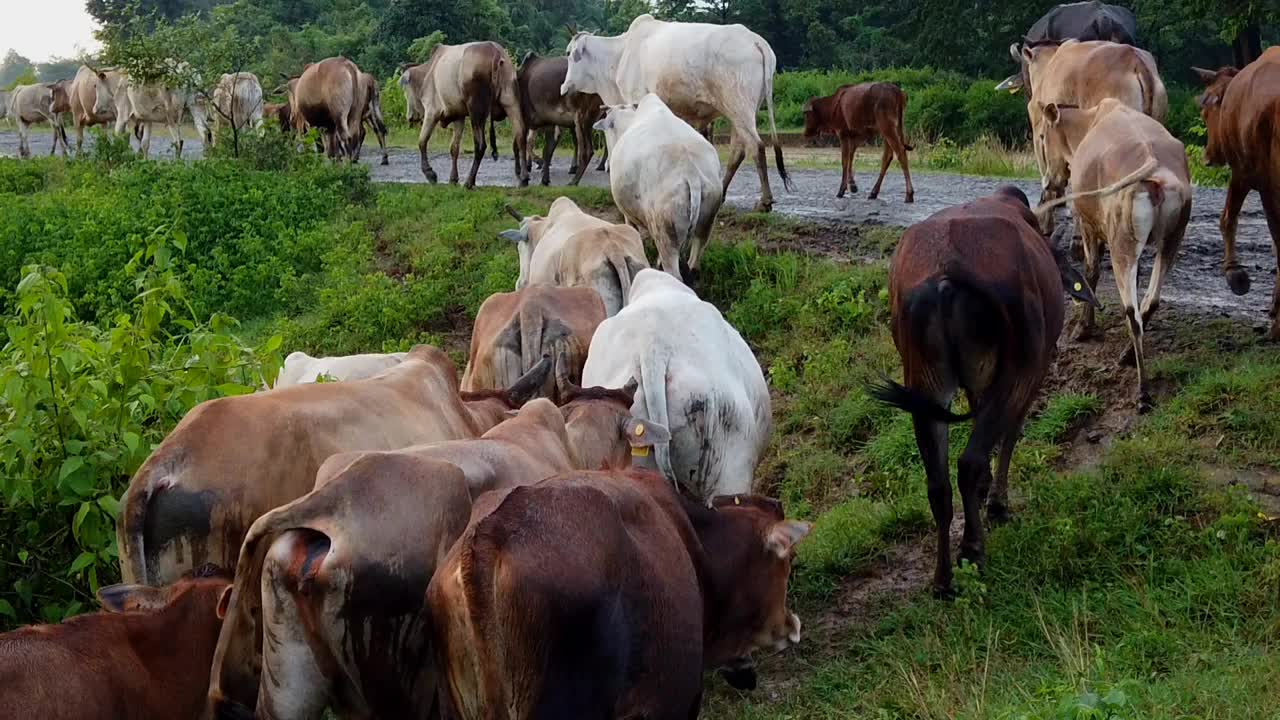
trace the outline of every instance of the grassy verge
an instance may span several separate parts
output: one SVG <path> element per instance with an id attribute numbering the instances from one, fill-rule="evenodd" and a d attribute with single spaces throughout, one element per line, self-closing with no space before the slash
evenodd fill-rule
<path id="1" fill-rule="evenodd" d="M 764 662 L 763 690 L 741 696 L 712 681 L 708 718 L 1269 717 L 1280 672 L 1280 554 L 1274 522 L 1234 480 L 1280 480 L 1280 359 L 1230 321 L 1177 330 L 1186 336 L 1154 363 L 1160 408 L 1120 437 L 1088 467 L 1071 467 L 1067 444 L 1092 417 L 1108 411 L 1108 398 L 1051 385 L 1016 454 L 1012 476 L 1017 518 L 991 534 L 989 572 L 960 571 L 961 600 L 941 604 L 924 593 L 931 567 L 930 518 L 910 421 L 869 401 L 861 387 L 881 374 L 898 375 L 898 362 L 887 327 L 886 260 L 900 232 L 892 229 L 830 230 L 777 217 L 725 212 L 704 262 L 702 295 L 719 306 L 756 351 L 774 392 L 775 437 L 758 475 L 762 490 L 784 499 L 790 515 L 815 521 L 814 533 L 801 546 L 792 592 L 807 629 L 801 648 Z M 181 226 L 186 240 L 173 272 L 201 313 L 234 306 L 247 340 L 282 335 L 285 350 L 337 353 L 403 348 L 419 340 L 441 344 L 460 360 L 475 311 L 487 294 L 512 287 L 518 268 L 514 248 L 497 238 L 508 202 L 526 213 L 541 212 L 560 193 L 602 213 L 610 210 L 607 191 L 587 188 L 478 189 L 369 185 L 366 170 L 304 165 L 285 172 L 250 171 L 225 162 L 96 164 L 0 161 L 0 269 L 11 287 L 17 267 L 34 260 L 64 267 L 72 299 L 85 318 L 104 319 L 133 305 L 130 280 L 117 272 L 158 226 Z M 917 576 L 882 593 L 870 612 L 858 596 L 877 569 Z M 958 425 L 951 435 L 953 456 L 961 450 L 968 430 Z"/>

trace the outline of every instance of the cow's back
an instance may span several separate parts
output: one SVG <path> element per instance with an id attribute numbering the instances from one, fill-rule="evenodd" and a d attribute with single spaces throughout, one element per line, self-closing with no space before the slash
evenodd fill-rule
<path id="1" fill-rule="evenodd" d="M 349 120 L 357 101 L 360 90 L 358 70 L 351 61 L 341 57 L 326 59 L 307 68 L 299 79 L 296 91 L 296 109 L 302 120 L 312 126 L 327 129 L 337 129 L 341 117 Z M 354 128 L 355 124 L 349 124 L 348 129 Z"/>
<path id="2" fill-rule="evenodd" d="M 1103 41 L 1069 41 L 1062 44 L 1048 63 L 1042 76 L 1036 79 L 1033 94 L 1038 103 L 1074 104 L 1086 109 L 1094 107 L 1106 98 L 1112 98 L 1162 121 L 1168 109 L 1167 94 L 1153 58 L 1148 52 L 1132 46 Z"/>

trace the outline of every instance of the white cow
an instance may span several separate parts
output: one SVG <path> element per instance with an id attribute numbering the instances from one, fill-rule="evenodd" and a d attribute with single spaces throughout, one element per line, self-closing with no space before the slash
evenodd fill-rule
<path id="1" fill-rule="evenodd" d="M 53 110 L 53 91 L 49 84 L 36 84 L 16 86 L 8 96 L 6 113 L 17 126 L 19 141 L 19 157 L 26 158 L 31 157 L 30 142 L 30 128 L 31 124 L 47 122 L 54 128 L 54 147 L 57 148 L 59 141 L 57 118 Z M 63 157 L 67 156 L 65 143 L 63 149 Z"/>
<path id="2" fill-rule="evenodd" d="M 499 236 L 517 243 L 520 267 L 516 290 L 541 284 L 565 287 L 590 287 L 596 290 L 604 302 L 607 318 L 615 315 L 626 305 L 633 277 L 642 269 L 649 267 L 640 235 L 634 228 L 600 219 L 586 213 L 569 197 L 561 197 L 553 202 L 546 217 L 523 217 L 511 211 L 521 223 L 520 229 L 503 231 Z"/>
<path id="3" fill-rule="evenodd" d="M 287 356 L 274 386 L 276 389 L 294 385 L 316 383 L 322 375 L 334 381 L 348 381 L 369 378 L 401 363 L 408 353 L 402 352 L 383 354 L 360 354 L 347 356 L 313 357 L 302 351 L 295 351 Z"/>
<path id="4" fill-rule="evenodd" d="M 713 305 L 699 300 L 692 290 L 665 273 L 646 268 L 634 280 L 629 304 L 616 316 L 600 323 L 592 340 L 583 373 L 583 386 L 623 387 L 633 377 L 640 381 L 631 414 L 669 427 L 671 443 L 655 445 L 656 465 L 667 477 L 695 496 L 707 500 L 717 495 L 751 493 L 755 468 L 770 439 L 772 404 L 762 371 L 748 345 Z"/>
<path id="5" fill-rule="evenodd" d="M 656 245 L 662 269 L 681 280 L 680 253 L 690 243 L 689 267 L 696 272 L 724 197 L 723 189 L 718 179 L 720 168 L 718 153 L 708 140 L 691 126 L 672 113 L 657 95 L 648 94 L 634 107 L 614 107 L 593 127 L 604 132 L 610 160 L 610 186 L 615 203 L 629 223 L 648 235 Z"/>
<path id="6" fill-rule="evenodd" d="M 168 129 L 177 156 L 181 157 L 184 142 L 179 128 L 186 112 L 190 111 L 197 129 L 205 130 L 207 121 L 204 111 L 194 100 L 194 94 L 186 90 L 175 90 L 158 86 L 133 83 L 121 70 L 98 71 L 95 91 L 94 116 L 104 116 L 114 113 L 116 133 L 124 132 L 130 122 L 141 123 L 143 130 L 140 151 L 144 158 L 149 155 L 152 123 L 164 123 Z"/>
<path id="7" fill-rule="evenodd" d="M 768 211 L 774 203 L 768 176 L 765 145 L 756 128 L 756 115 L 762 104 L 766 106 L 778 170 L 786 188 L 791 188 L 777 137 L 772 98 L 777 59 L 767 41 L 744 26 L 659 21 L 647 14 L 636 17 L 625 34 L 615 37 L 601 37 L 579 32 L 568 45 L 569 69 L 561 89 L 562 95 L 576 92 L 600 94 L 607 106 L 639 102 L 648 93 L 657 93 L 672 110 L 695 127 L 703 128 L 720 116 L 727 117 L 732 127 L 731 156 L 723 177 L 722 192 L 726 192 L 748 149 L 753 153 L 762 189 L 758 209 Z"/>
<path id="8" fill-rule="evenodd" d="M 212 92 L 213 111 L 210 118 L 212 126 L 206 136 L 211 143 L 216 142 L 217 136 L 223 123 L 228 123 L 237 130 L 243 130 L 247 128 L 260 129 L 263 121 L 264 95 L 259 79 L 252 72 L 224 73 Z"/>

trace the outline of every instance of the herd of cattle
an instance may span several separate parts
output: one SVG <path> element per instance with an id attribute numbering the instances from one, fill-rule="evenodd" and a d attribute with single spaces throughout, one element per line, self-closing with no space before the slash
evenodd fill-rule
<path id="1" fill-rule="evenodd" d="M 428 63 L 402 68 L 409 117 L 421 122 L 422 171 L 434 180 L 425 147 L 435 126 L 454 123 L 453 181 L 463 122 L 470 119 L 476 148 L 468 186 L 486 150 L 485 122 L 512 119 L 516 178 L 528 182 L 531 132 L 571 126 L 577 139 L 576 181 L 591 161 L 591 129 L 605 132 L 613 198 L 626 223 L 594 218 L 565 196 L 501 234 L 519 248 L 518 288 L 488 298 L 477 313 L 465 373 L 433 346 L 396 354 L 321 358 L 292 353 L 270 389 L 202 403 L 187 414 L 137 471 L 121 503 L 118 543 L 124 582 L 98 593 L 107 612 L 0 635 L 0 705 L 28 717 L 315 718 L 328 706 L 344 717 L 697 717 L 706 669 L 716 669 L 734 687 L 754 686 L 753 651 L 780 651 L 800 639 L 800 621 L 786 606 L 789 566 L 810 525 L 785 518 L 779 502 L 752 494 L 754 473 L 772 433 L 770 394 L 762 369 L 740 334 L 690 287 L 728 184 L 748 152 L 755 153 L 763 208 L 773 203 L 755 112 L 771 102 L 775 58 L 765 41 L 745 28 L 662 22 L 643 15 L 619 38 L 575 34 L 563 59 L 527 59 L 518 71 L 494 42 L 438 47 Z M 1131 14 L 1096 2 L 1058 7 L 1012 50 L 1021 70 L 1000 85 L 1024 90 L 1045 194 L 1037 208 L 1014 187 L 938 213 L 906 230 L 888 276 L 892 330 L 905 378 L 868 389 L 878 399 L 912 414 L 937 528 L 935 593 L 950 594 L 952 503 L 946 425 L 972 418 L 974 429 L 957 466 L 965 521 L 960 558 L 984 563 L 983 505 L 993 522 L 1008 515 L 1008 470 L 1015 442 L 1046 377 L 1066 320 L 1065 294 L 1082 302 L 1077 334 L 1092 333 L 1101 248 L 1108 247 L 1132 344 L 1139 410 L 1150 407 L 1143 336 L 1188 222 L 1192 198 L 1185 149 L 1160 123 L 1169 104 L 1152 55 L 1136 47 Z M 1209 162 L 1231 165 L 1232 180 L 1222 224 L 1230 285 L 1242 294 L 1250 282 L 1233 254 L 1236 217 L 1246 192 L 1259 189 L 1273 236 L 1280 239 L 1280 47 L 1245 68 L 1202 72 Z M 270 107 L 252 75 L 224 75 L 211 97 L 222 120 L 250 128 L 272 113 L 288 128 L 320 127 L 329 154 L 356 160 L 367 124 L 384 136 L 377 82 L 344 58 L 314 63 L 287 84 L 288 103 Z M 120 71 L 83 68 L 71 83 L 19 89 L 7 104 L 22 124 L 28 107 L 71 113 L 77 129 L 112 120 L 117 130 L 153 122 L 177 123 L 184 108 L 207 122 L 193 95 L 133 86 Z M 886 141 L 879 181 L 896 155 L 910 183 L 902 118 L 907 97 L 893 85 L 850 85 L 805 107 L 806 134 L 837 133 L 844 161 L 839 194 L 853 187 L 852 154 L 875 133 Z M 1070 203 L 1083 238 L 1085 274 L 1071 267 L 1052 209 Z M 702 129 L 720 115 L 732 122 L 733 144 L 727 169 Z M 1157 252 L 1147 296 L 1138 302 L 1137 261 L 1148 244 Z M 662 271 L 648 266 L 645 237 L 655 244 Z M 960 390 L 969 398 L 967 414 L 948 409 Z"/>

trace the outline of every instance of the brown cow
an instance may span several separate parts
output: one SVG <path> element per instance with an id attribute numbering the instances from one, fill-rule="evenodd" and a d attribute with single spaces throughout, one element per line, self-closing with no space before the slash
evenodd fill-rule
<path id="1" fill-rule="evenodd" d="M 563 96 L 559 90 L 567 75 L 568 57 L 540 57 L 530 52 L 523 60 L 518 73 L 521 105 L 525 122 L 531 134 L 538 130 L 544 130 L 544 143 L 541 184 L 550 185 L 550 162 L 560 137 L 559 128 L 571 128 L 574 132 L 575 145 L 574 176 L 569 185 L 578 185 L 593 156 L 592 126 L 601 116 L 603 102 L 597 94 L 572 92 Z M 527 168 L 531 167 L 532 143 L 528 143 L 525 160 Z"/>
<path id="2" fill-rule="evenodd" d="M 1259 192 L 1275 250 L 1277 274 L 1269 313 L 1273 321 L 1267 336 L 1271 341 L 1280 341 L 1280 48 L 1272 47 L 1241 71 L 1226 67 L 1217 72 L 1195 69 L 1207 87 L 1201 98 L 1201 113 L 1208 131 L 1205 160 L 1208 165 L 1231 167 L 1231 178 L 1220 224 L 1225 248 L 1224 271 L 1233 293 L 1241 296 L 1250 290 L 1250 277 L 1239 263 L 1236 254 L 1236 233 L 1239 213 L 1248 194 L 1255 190 Z"/>
<path id="3" fill-rule="evenodd" d="M 1046 164 L 1043 147 L 1046 130 L 1042 122 L 1041 108 L 1050 103 L 1073 105 L 1087 109 L 1108 98 L 1113 98 L 1162 122 L 1168 110 L 1168 97 L 1153 57 L 1149 52 L 1132 46 L 1103 41 L 1082 42 L 1069 40 L 1058 45 L 1050 43 L 1020 49 L 1011 48 L 1025 64 L 1035 102 L 1030 102 L 1027 107 L 1032 133 L 1033 147 L 1043 183 L 1047 183 Z M 1059 196 L 1046 187 L 1041 199 L 1043 203 Z"/>
<path id="4" fill-rule="evenodd" d="M 332 158 L 345 157 L 353 162 L 358 156 L 356 143 L 363 140 L 362 120 L 368 99 L 366 83 L 361 79 L 361 72 L 355 63 L 343 57 L 332 57 L 306 66 L 296 85 L 291 90 L 295 123 L 303 122 L 308 126 L 322 130 L 326 153 Z"/>
<path id="5" fill-rule="evenodd" d="M 740 663 L 755 649 L 781 650 L 800 640 L 800 620 L 786 608 L 787 582 L 795 546 L 809 532 L 809 524 L 785 520 L 780 502 L 755 496 L 719 497 L 711 507 L 685 499 L 660 474 L 642 471 L 565 473 L 535 484 L 487 494 L 476 501 L 469 525 L 433 577 L 426 596 L 438 638 L 436 650 L 445 679 L 442 701 L 455 718 L 696 718 L 701 704 L 704 670 Z"/>
<path id="6" fill-rule="evenodd" d="M 949 532 L 953 516 L 947 445 L 947 424 L 975 418 L 971 438 L 958 464 L 958 484 L 966 517 L 960 557 L 982 567 L 985 557 L 980 503 L 987 499 L 991 483 L 990 455 L 997 444 L 1001 447 L 998 470 L 987 508 L 988 517 L 995 522 L 1008 516 L 1007 475 L 1013 449 L 1055 353 L 1064 315 L 1063 289 L 1086 302 L 1097 302 L 1062 252 L 1040 233 L 1024 194 L 1012 186 L 1004 186 L 992 196 L 941 211 L 906 230 L 891 260 L 889 291 L 893 337 L 904 366 L 904 385 L 889 381 L 870 390 L 873 397 L 912 414 L 916 439 L 926 472 L 930 505 L 937 525 L 937 551 L 934 590 L 940 596 L 950 595 L 952 578 Z M 966 391 L 970 412 L 958 416 L 948 409 L 958 388 Z"/>
<path id="7" fill-rule="evenodd" d="M 72 121 L 77 133 L 77 155 L 82 151 L 85 128 L 97 125 L 105 125 L 108 130 L 112 129 L 115 119 L 114 105 L 103 108 L 103 112 L 99 113 L 97 105 L 98 71 L 81 65 L 73 79 L 69 88 L 69 102 Z M 112 72 L 104 67 L 103 72 Z"/>
<path id="8" fill-rule="evenodd" d="M 380 101 L 380 89 L 374 76 L 369 73 L 361 72 L 360 76 L 364 89 L 366 101 L 362 115 L 362 122 L 359 129 L 359 138 L 357 142 L 355 159 L 358 160 L 365 137 L 365 128 L 366 124 L 373 130 L 378 141 L 382 156 L 381 165 L 385 166 L 389 165 L 389 159 L 386 140 L 387 131 Z"/>
<path id="9" fill-rule="evenodd" d="M 423 119 L 419 142 L 421 168 L 427 180 L 435 184 L 437 177 L 429 162 L 428 145 L 436 124 L 448 125 L 456 122 L 451 150 L 452 166 L 449 183 L 458 182 L 458 160 L 464 120 L 470 117 L 475 149 L 472 166 L 465 187 L 472 189 L 485 149 L 484 126 L 486 119 L 510 118 L 514 137 L 513 144 L 516 177 L 522 187 L 528 185 L 528 174 L 524 161 L 526 150 L 527 132 L 520 104 L 520 93 L 517 76 L 505 49 L 500 44 L 485 41 L 454 45 L 437 45 L 427 63 L 408 67 L 401 75 L 400 83 L 405 92 L 409 119 L 419 116 Z"/>
<path id="10" fill-rule="evenodd" d="M 422 601 L 434 567 L 465 527 L 473 498 L 491 490 L 526 484 L 579 467 L 580 458 L 629 456 L 634 447 L 647 449 L 667 436 L 662 428 L 634 419 L 618 391 L 581 391 L 572 408 L 560 409 L 546 399 L 536 399 L 479 439 L 433 443 L 395 451 L 342 453 L 331 457 L 319 470 L 315 491 L 258 519 L 245 539 L 227 612 L 231 618 L 224 629 L 213 665 L 210 696 L 215 712 L 251 707 L 256 681 L 258 713 L 266 718 L 310 717 L 331 702 L 347 717 L 415 717 L 425 715 L 435 697 L 434 661 L 427 652 L 430 618 L 422 613 Z M 603 444 L 583 455 L 572 448 L 565 415 L 594 424 L 594 433 L 576 432 L 577 439 Z M 261 608 L 265 631 L 260 674 L 251 611 L 264 582 L 269 591 Z"/>
<path id="11" fill-rule="evenodd" d="M 63 79 L 48 84 L 52 94 L 53 127 L 55 135 L 54 142 L 51 148 L 50 155 L 52 156 L 56 151 L 60 141 L 62 145 L 64 157 L 69 150 L 69 144 L 64 124 L 64 117 L 71 111 L 70 96 L 70 90 L 71 80 Z"/>
<path id="12" fill-rule="evenodd" d="M 542 363 L 508 391 L 495 391 L 466 403 L 459 397 L 457 369 L 447 355 L 432 346 L 418 346 L 398 365 L 373 378 L 349 382 L 299 385 L 272 391 L 206 401 L 189 412 L 134 475 L 124 499 L 117 537 L 125 581 L 160 585 L 203 563 L 233 568 L 245 532 L 259 516 L 312 490 L 320 463 L 337 452 L 366 449 L 395 449 L 423 442 L 476 437 L 502 420 L 508 410 L 521 404 L 544 382 L 551 363 Z"/>
<path id="13" fill-rule="evenodd" d="M 216 611 L 220 594 L 230 586 L 226 578 L 184 579 L 166 588 L 131 585 L 103 586 L 97 594 L 106 611 L 75 617 L 57 625 L 34 626 L 0 635 L 0 705 L 7 717 L 46 720 L 196 720 L 202 716 L 208 684 L 208 665 L 213 655 L 222 622 Z"/>
<path id="14" fill-rule="evenodd" d="M 289 133 L 293 131 L 293 126 L 289 102 L 282 103 L 264 103 L 264 117 L 275 119 L 281 132 Z"/>
<path id="15" fill-rule="evenodd" d="M 804 138 L 812 138 L 823 132 L 837 135 L 840 139 L 842 158 L 842 176 L 837 197 L 842 198 L 850 187 L 854 193 L 858 191 L 854 174 L 854 164 L 858 145 L 869 142 L 878 133 L 883 140 L 884 146 L 880 175 L 868 198 L 876 199 L 890 163 L 895 155 L 903 169 L 906 183 L 906 203 L 914 203 L 914 192 L 906 153 L 914 148 L 906 143 L 903 125 L 903 116 L 907 102 L 906 94 L 896 85 L 889 83 L 863 83 L 842 86 L 831 96 L 810 99 L 804 108 Z"/>
<path id="16" fill-rule="evenodd" d="M 594 330 L 606 317 L 604 304 L 599 294 L 590 287 L 558 287 L 538 285 L 507 293 L 496 293 L 485 300 L 476 316 L 471 342 L 469 359 L 461 383 L 462 390 L 467 391 L 509 386 L 544 356 L 550 356 L 557 365 L 539 394 L 558 402 L 567 388 L 566 382 L 581 382 L 581 373 Z"/>
<path id="17" fill-rule="evenodd" d="M 1143 331 L 1158 306 L 1163 282 L 1176 259 L 1191 213 L 1192 191 L 1185 149 L 1159 122 L 1113 99 L 1106 99 L 1090 110 L 1048 105 L 1040 109 L 1047 129 L 1045 144 L 1048 187 L 1056 190 L 1066 185 L 1069 166 L 1071 190 L 1078 195 L 1072 206 L 1083 237 L 1087 282 L 1096 291 L 1102 245 L 1109 247 L 1112 266 L 1133 346 L 1128 355 L 1136 363 L 1139 381 L 1138 406 L 1141 413 L 1151 408 L 1143 343 Z M 1139 306 L 1138 263 L 1148 243 L 1156 249 L 1156 259 L 1148 289 Z M 1093 306 L 1084 307 L 1078 337 L 1085 338 L 1094 332 Z M 1098 197 L 1086 194 L 1108 184 L 1118 190 Z"/>

